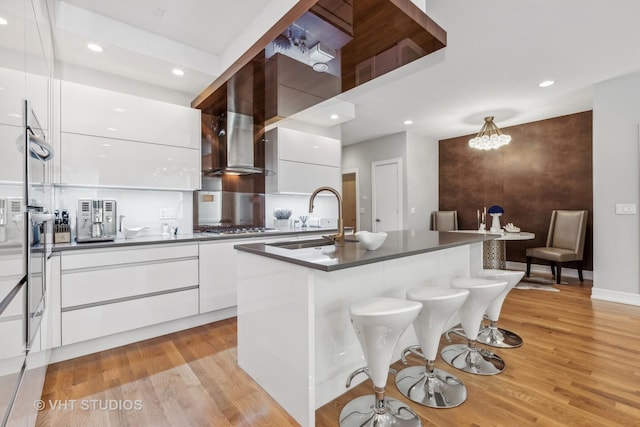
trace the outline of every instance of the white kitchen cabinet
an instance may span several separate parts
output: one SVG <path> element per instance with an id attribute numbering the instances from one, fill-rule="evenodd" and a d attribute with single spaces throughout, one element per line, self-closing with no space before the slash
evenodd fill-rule
<path id="1" fill-rule="evenodd" d="M 134 141 L 130 141 L 67 133 L 62 133 L 60 145 L 60 183 L 70 185 L 100 186 L 157 189 L 192 190 L 200 188 L 200 151 L 189 148 L 167 146 Z"/>
<path id="2" fill-rule="evenodd" d="M 62 344 L 65 345 L 165 322 L 197 314 L 198 306 L 198 289 L 188 289 L 183 291 L 177 291 L 172 293 L 156 295 L 145 298 L 128 300 L 120 302 L 89 307 L 72 311 L 62 312 Z"/>
<path id="3" fill-rule="evenodd" d="M 341 142 L 335 139 L 285 128 L 278 127 L 267 131 L 265 146 L 265 160 L 266 168 L 276 173 L 265 178 L 265 188 L 267 193 L 288 193 L 309 194 L 321 186 L 341 187 Z"/>
<path id="4" fill-rule="evenodd" d="M 237 306 L 237 272 L 236 257 L 237 252 L 234 246 L 238 244 L 242 244 L 296 240 L 296 235 L 288 235 L 255 240 L 241 239 L 230 241 L 201 241 L 199 250 L 200 256 L 199 286 L 200 292 L 200 313 L 204 313 Z"/>
<path id="5" fill-rule="evenodd" d="M 68 251 L 61 254 L 61 343 L 65 345 L 135 329 L 198 314 L 198 243 L 124 247 L 122 248 Z"/>
<path id="6" fill-rule="evenodd" d="M 234 245 L 246 242 L 234 240 L 230 242 L 200 242 L 200 270 L 199 274 L 200 292 L 200 313 L 204 313 L 237 305 L 236 251 L 233 247 Z"/>
<path id="7" fill-rule="evenodd" d="M 61 131 L 64 132 L 151 143 L 177 147 L 185 147 L 199 150 L 201 145 L 200 110 L 79 84 L 63 81 L 61 85 Z"/>
<path id="8" fill-rule="evenodd" d="M 23 155 L 18 148 L 16 142 L 24 137 L 23 128 L 11 125 L 0 124 L 0 140 L 6 144 L 6 148 L 3 149 L 0 158 L 0 183 L 20 183 L 24 180 L 23 163 Z"/>
<path id="9" fill-rule="evenodd" d="M 325 186 L 329 186 L 337 189 L 341 189 L 341 181 L 340 168 L 336 167 L 283 160 L 278 161 L 278 171 L 276 175 L 268 176 L 267 180 L 271 185 L 266 184 L 266 193 L 287 193 L 310 194 L 319 187 Z"/>

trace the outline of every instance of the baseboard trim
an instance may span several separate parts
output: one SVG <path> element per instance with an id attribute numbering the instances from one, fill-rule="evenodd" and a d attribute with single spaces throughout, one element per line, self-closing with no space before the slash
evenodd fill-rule
<path id="1" fill-rule="evenodd" d="M 611 302 L 625 304 L 629 305 L 640 306 L 640 294 L 629 293 L 625 292 L 604 289 L 596 288 L 592 288 L 591 299 Z"/>
<path id="2" fill-rule="evenodd" d="M 531 272 L 534 273 L 547 274 L 551 274 L 550 267 L 547 265 L 531 264 Z M 566 277 L 579 278 L 578 270 L 573 268 L 567 268 L 563 267 L 561 271 L 561 276 Z M 507 269 L 510 269 L 526 271 L 526 263 L 518 262 L 506 261 Z M 583 270 L 583 279 L 589 280 L 593 280 L 593 272 L 588 270 Z"/>

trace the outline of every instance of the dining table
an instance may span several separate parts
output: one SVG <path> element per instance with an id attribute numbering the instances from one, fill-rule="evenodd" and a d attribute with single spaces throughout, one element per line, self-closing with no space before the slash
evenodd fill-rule
<path id="1" fill-rule="evenodd" d="M 483 268 L 488 269 L 506 269 L 506 241 L 514 241 L 531 240 L 535 238 L 535 233 L 521 231 L 515 232 L 501 231 L 495 232 L 484 230 L 455 230 L 455 232 L 474 233 L 485 235 L 495 235 L 496 237 L 491 240 L 487 240 L 483 242 Z"/>

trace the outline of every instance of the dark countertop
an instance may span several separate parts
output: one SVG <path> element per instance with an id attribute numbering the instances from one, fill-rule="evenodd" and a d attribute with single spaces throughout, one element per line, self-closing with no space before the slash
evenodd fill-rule
<path id="1" fill-rule="evenodd" d="M 334 245 L 322 246 L 300 249 L 288 249 L 263 243 L 241 244 L 234 245 L 237 250 L 267 257 L 323 271 L 332 271 L 364 265 L 459 246 L 496 239 L 500 235 L 470 233 L 456 233 L 421 230 L 403 230 L 389 232 L 385 241 L 381 247 L 374 251 L 369 251 L 356 242 L 347 242 L 342 248 Z"/>
<path id="2" fill-rule="evenodd" d="M 329 234 L 337 232 L 335 228 L 324 228 L 308 227 L 288 230 L 275 230 L 266 232 L 254 233 L 219 235 L 211 233 L 189 233 L 167 236 L 144 236 L 127 239 L 119 236 L 113 241 L 92 242 L 78 243 L 74 241 L 70 243 L 58 243 L 53 246 L 53 252 L 59 252 L 73 250 L 100 249 L 141 245 L 150 245 L 168 243 L 182 243 L 207 241 L 222 241 L 246 239 L 257 239 L 286 236 L 289 235 L 293 237 L 297 235 L 312 234 Z"/>

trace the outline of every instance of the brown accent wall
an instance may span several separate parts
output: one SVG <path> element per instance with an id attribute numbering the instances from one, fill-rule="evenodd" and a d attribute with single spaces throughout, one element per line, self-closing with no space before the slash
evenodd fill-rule
<path id="1" fill-rule="evenodd" d="M 460 229 L 475 229 L 477 225 L 477 210 L 494 205 L 502 206 L 505 212 L 501 219 L 501 225 L 511 222 L 522 229 L 536 234 L 535 240 L 507 242 L 507 261 L 525 262 L 525 248 L 545 245 L 552 209 L 588 209 L 589 215 L 585 246 L 584 268 L 592 271 L 592 241 L 593 207 L 592 174 L 592 111 L 579 113 L 501 129 L 513 138 L 510 144 L 497 150 L 483 151 L 470 148 L 467 143 L 471 135 L 439 141 L 439 209 L 444 210 L 457 210 Z"/>

